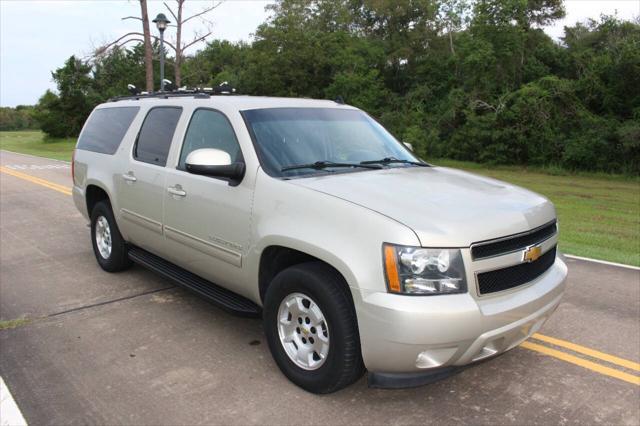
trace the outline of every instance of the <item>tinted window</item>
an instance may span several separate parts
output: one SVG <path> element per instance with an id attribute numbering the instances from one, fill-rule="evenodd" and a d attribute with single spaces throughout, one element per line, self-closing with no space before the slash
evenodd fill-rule
<path id="1" fill-rule="evenodd" d="M 85 125 L 77 145 L 78 149 L 113 155 L 117 150 L 125 134 L 129 128 L 139 109 L 138 107 L 117 107 L 115 108 L 106 108 L 95 110 L 90 116 Z"/>
<path id="2" fill-rule="evenodd" d="M 224 115 L 216 111 L 201 109 L 195 111 L 191 119 L 185 138 L 179 162 L 178 168 L 185 169 L 185 162 L 188 154 L 195 150 L 205 148 L 213 148 L 225 151 L 230 155 L 232 162 L 239 161 L 241 157 L 240 148 L 231 125 Z"/>
<path id="3" fill-rule="evenodd" d="M 182 108 L 168 107 L 159 107 L 151 110 L 147 115 L 140 131 L 134 151 L 134 158 L 140 161 L 161 166 L 165 165 L 173 136 L 182 111 Z"/>

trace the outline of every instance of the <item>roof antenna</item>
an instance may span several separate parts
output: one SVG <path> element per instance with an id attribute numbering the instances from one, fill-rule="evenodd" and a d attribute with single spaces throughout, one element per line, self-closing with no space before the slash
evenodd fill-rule
<path id="1" fill-rule="evenodd" d="M 134 96 L 139 94 L 140 92 L 135 85 L 131 84 L 128 84 L 127 87 L 128 91 Z"/>
<path id="2" fill-rule="evenodd" d="M 342 105 L 346 103 L 345 102 L 342 96 L 340 95 L 338 95 L 335 100 L 335 102 Z"/>

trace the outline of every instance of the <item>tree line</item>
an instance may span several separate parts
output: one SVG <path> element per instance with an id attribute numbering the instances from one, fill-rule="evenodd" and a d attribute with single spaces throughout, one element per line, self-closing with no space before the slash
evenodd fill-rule
<path id="1" fill-rule="evenodd" d="M 544 33 L 543 29 L 565 15 L 562 0 L 281 0 L 270 6 L 272 16 L 258 28 L 251 43 L 213 40 L 196 53 L 179 59 L 182 84 L 193 87 L 213 86 L 227 80 L 242 94 L 336 99 L 340 97 L 374 116 L 401 140 L 411 143 L 421 158 L 448 158 L 488 163 L 562 167 L 567 169 L 640 174 L 640 23 L 607 16 L 565 28 L 564 36 L 557 42 Z M 76 136 L 93 106 L 113 96 L 127 94 L 127 83 L 146 87 L 145 50 L 141 44 L 105 50 L 88 62 L 72 56 L 53 75 L 58 93 L 48 92 L 39 100 L 35 115 L 46 133 L 56 136 Z M 169 65 L 166 78 L 173 79 L 174 69 Z M 155 42 L 152 55 L 157 56 L 159 48 Z"/>
<path id="2" fill-rule="evenodd" d="M 10 107 L 0 107 L 0 131 L 5 131 L 26 130 L 39 128 L 39 124 L 34 117 L 34 106 L 19 105 L 14 108 Z"/>

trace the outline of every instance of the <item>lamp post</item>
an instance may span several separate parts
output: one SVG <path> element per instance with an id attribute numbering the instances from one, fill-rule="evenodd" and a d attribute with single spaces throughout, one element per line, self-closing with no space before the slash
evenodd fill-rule
<path id="1" fill-rule="evenodd" d="M 156 17 L 152 22 L 156 23 L 157 28 L 160 33 L 160 92 L 164 91 L 164 60 L 165 56 L 164 45 L 164 39 L 163 35 L 165 30 L 170 22 L 163 13 L 159 13 Z"/>

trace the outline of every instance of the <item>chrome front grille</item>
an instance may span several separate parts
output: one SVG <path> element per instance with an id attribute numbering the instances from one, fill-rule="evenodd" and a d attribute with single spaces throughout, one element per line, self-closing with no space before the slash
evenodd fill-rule
<path id="1" fill-rule="evenodd" d="M 556 220 L 529 231 L 500 238 L 478 242 L 471 245 L 470 250 L 471 261 L 470 267 L 475 277 L 477 295 L 481 296 L 499 292 L 521 286 L 533 281 L 542 275 L 554 265 L 557 253 L 558 236 Z"/>
<path id="2" fill-rule="evenodd" d="M 479 294 L 482 295 L 514 288 L 532 281 L 540 276 L 550 268 L 554 264 L 556 256 L 556 245 L 535 261 L 528 263 L 521 263 L 516 265 L 477 274 L 477 281 Z"/>
<path id="3" fill-rule="evenodd" d="M 532 245 L 535 245 L 551 237 L 557 233 L 557 224 L 555 220 L 552 222 L 532 230 L 522 233 L 496 239 L 479 242 L 472 244 L 471 249 L 472 260 L 478 260 L 498 256 L 518 251 L 523 250 Z"/>

